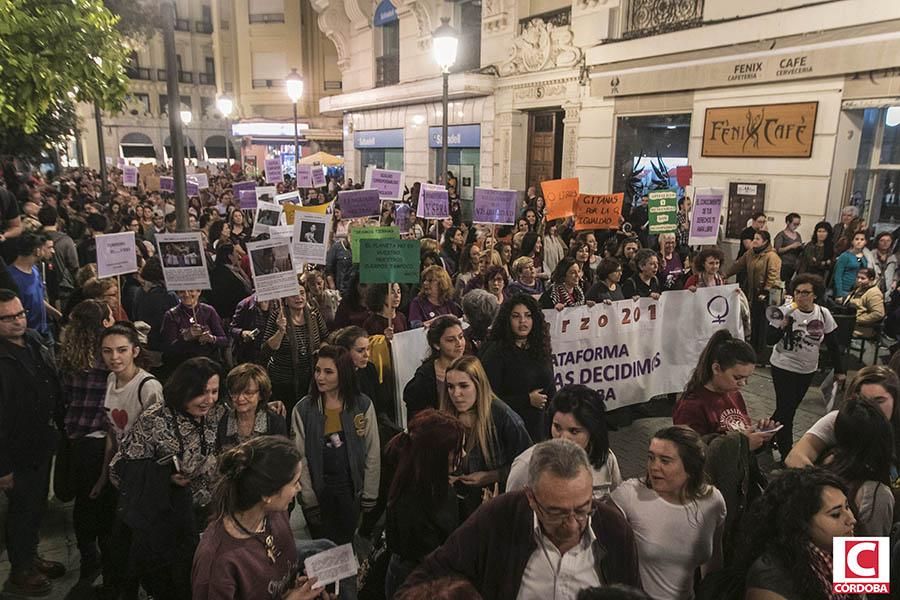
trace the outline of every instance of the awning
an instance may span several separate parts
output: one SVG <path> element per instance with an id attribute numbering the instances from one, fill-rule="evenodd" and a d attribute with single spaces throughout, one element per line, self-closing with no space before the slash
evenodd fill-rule
<path id="1" fill-rule="evenodd" d="M 398 21 L 399 19 L 395 6 L 391 2 L 390 0 L 381 0 L 376 9 L 373 21 L 374 26 L 381 27 Z"/>
<path id="2" fill-rule="evenodd" d="M 300 159 L 299 163 L 303 165 L 311 165 L 318 164 L 328 166 L 339 166 L 344 164 L 344 160 L 328 153 L 321 151 Z"/>

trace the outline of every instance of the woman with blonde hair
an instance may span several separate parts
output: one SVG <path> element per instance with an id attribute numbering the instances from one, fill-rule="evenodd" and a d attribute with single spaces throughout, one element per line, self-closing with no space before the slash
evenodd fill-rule
<path id="1" fill-rule="evenodd" d="M 412 328 L 419 327 L 438 316 L 445 315 L 462 316 L 462 311 L 458 304 L 453 300 L 453 286 L 449 274 L 444 268 L 437 265 L 432 265 L 421 272 L 421 287 L 418 295 L 409 304 L 409 321 Z"/>
<path id="2" fill-rule="evenodd" d="M 441 397 L 440 409 L 458 419 L 466 431 L 465 454 L 451 478 L 460 499 L 460 516 L 462 521 L 481 504 L 485 487 L 503 492 L 513 460 L 533 444 L 521 417 L 495 395 L 481 362 L 474 356 L 463 356 L 452 363 L 447 369 L 445 376 L 447 394 Z"/>

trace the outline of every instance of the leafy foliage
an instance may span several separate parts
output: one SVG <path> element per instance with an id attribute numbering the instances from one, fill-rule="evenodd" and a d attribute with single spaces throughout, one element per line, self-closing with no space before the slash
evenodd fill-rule
<path id="1" fill-rule="evenodd" d="M 149 3 L 144 0 L 103 0 L 103 3 L 110 12 L 119 17 L 116 27 L 124 36 L 135 42 L 145 41 L 153 36 L 161 26 L 159 22 L 159 12 L 155 8 L 156 3 Z"/>
<path id="2" fill-rule="evenodd" d="M 10 155 L 29 161 L 38 162 L 43 152 L 49 152 L 52 147 L 63 144 L 73 133 L 78 123 L 76 112 L 71 103 L 66 102 L 49 110 L 37 118 L 36 129 L 33 133 L 27 133 L 20 127 L 11 127 L 0 125 L 0 156 Z"/>
<path id="3" fill-rule="evenodd" d="M 28 135 L 38 130 L 39 120 L 65 103 L 72 101 L 97 102 L 104 109 L 115 110 L 120 107 L 127 89 L 127 81 L 123 68 L 130 51 L 121 32 L 116 27 L 118 18 L 109 11 L 100 0 L 0 0 L 0 126 L 12 131 L 19 129 Z"/>

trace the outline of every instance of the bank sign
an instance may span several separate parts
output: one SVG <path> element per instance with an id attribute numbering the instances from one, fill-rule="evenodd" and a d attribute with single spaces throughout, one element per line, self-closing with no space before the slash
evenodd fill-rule
<path id="1" fill-rule="evenodd" d="M 448 148 L 479 148 L 481 141 L 480 125 L 476 124 L 469 125 L 448 126 Z M 429 127 L 429 148 L 442 148 L 442 127 Z"/>
<path id="2" fill-rule="evenodd" d="M 759 157 L 782 158 L 810 158 L 812 150 L 818 102 L 806 102 L 714 108 L 706 108 L 701 156 L 708 157 Z"/>

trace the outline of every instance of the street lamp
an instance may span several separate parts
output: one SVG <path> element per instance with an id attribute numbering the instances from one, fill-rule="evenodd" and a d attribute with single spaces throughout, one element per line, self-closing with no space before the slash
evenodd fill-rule
<path id="1" fill-rule="evenodd" d="M 221 95 L 217 100 L 217 107 L 226 122 L 226 137 L 225 135 L 226 164 L 229 169 L 231 165 L 230 152 L 230 124 L 229 119 L 234 107 L 234 101 L 227 95 Z"/>
<path id="2" fill-rule="evenodd" d="M 441 67 L 443 82 L 442 105 L 442 133 L 441 146 L 442 150 L 440 175 L 446 186 L 448 182 L 447 172 L 448 154 L 448 114 L 449 110 L 448 103 L 449 72 L 456 59 L 459 40 L 456 31 L 449 24 L 449 17 L 442 17 L 440 26 L 433 32 L 432 43 L 435 61 Z"/>
<path id="3" fill-rule="evenodd" d="M 294 176 L 297 177 L 297 167 L 299 160 L 299 144 L 297 104 L 303 93 L 304 83 L 301 75 L 298 73 L 295 67 L 285 79 L 286 86 L 288 95 L 292 103 L 293 107 L 294 137 L 295 165 Z"/>
<path id="4" fill-rule="evenodd" d="M 192 118 L 192 111 L 183 108 L 180 112 L 180 117 L 182 124 L 186 127 L 191 124 Z M 185 134 L 185 155 L 188 163 L 190 163 L 190 151 L 189 136 Z"/>

